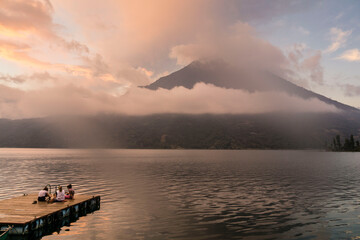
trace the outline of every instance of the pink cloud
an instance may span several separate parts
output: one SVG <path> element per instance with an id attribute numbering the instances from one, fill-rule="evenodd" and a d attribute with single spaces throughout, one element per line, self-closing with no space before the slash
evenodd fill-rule
<path id="1" fill-rule="evenodd" d="M 114 113 L 132 115 L 144 115 L 162 113 L 173 113 L 196 114 L 210 113 L 211 114 L 251 114 L 275 112 L 338 112 L 337 108 L 331 105 L 326 104 L 317 99 L 304 99 L 278 92 L 257 92 L 251 93 L 240 90 L 219 88 L 212 85 L 198 84 L 191 90 L 182 87 L 178 87 L 171 90 L 160 89 L 156 91 L 140 88 L 131 89 L 128 93 L 122 96 L 112 96 L 107 94 L 94 92 L 84 88 L 80 88 L 72 85 L 61 87 L 29 91 L 22 91 L 6 87 L 0 85 L 0 95 L 1 113 L 0 117 L 19 118 L 39 117 L 64 114 L 69 115 L 107 113 Z"/>
<path id="2" fill-rule="evenodd" d="M 321 85 L 324 83 L 323 74 L 323 68 L 321 63 L 322 55 L 321 51 L 317 51 L 310 49 L 304 44 L 295 44 L 290 48 L 288 49 L 287 54 L 288 63 L 287 67 L 287 71 L 284 77 L 298 85 L 309 88 L 313 84 Z"/>
<path id="3" fill-rule="evenodd" d="M 164 72 L 170 72 L 177 68 L 176 63 L 183 65 L 200 58 L 222 58 L 235 65 L 244 72 L 244 76 L 251 76 L 258 71 L 269 71 L 283 77 L 304 78 L 322 84 L 321 53 L 307 53 L 301 48 L 287 56 L 278 48 L 258 36 L 255 29 L 245 22 L 239 22 L 228 16 L 232 9 L 232 5 L 217 1 L 163 0 L 129 1 L 106 0 L 102 1 L 73 0 L 48 1 L 32 0 L 0 1 L 0 33 L 4 33 L 4 39 L 0 40 L 0 57 L 16 63 L 24 72 L 13 76 L 6 73 L 0 81 L 9 86 L 14 86 L 15 76 L 21 76 L 21 80 L 16 83 L 19 88 L 29 90 L 25 91 L 2 87 L 2 92 L 15 93 L 10 106 L 8 101 L 3 99 L 3 111 L 1 116 L 29 117 L 49 115 L 59 113 L 66 114 L 79 113 L 90 114 L 103 111 L 136 115 L 169 112 L 192 113 L 253 113 L 271 111 L 282 111 L 294 109 L 290 103 L 304 107 L 303 111 L 334 111 L 332 107 L 324 104 L 315 99 L 304 100 L 277 93 L 247 93 L 240 90 L 228 90 L 200 84 L 192 90 L 177 88 L 172 91 L 162 90 L 154 92 L 144 89 L 132 88 L 138 85 L 145 85 Z M 38 72 L 48 72 L 48 76 L 31 77 Z M 46 83 L 40 79 L 49 79 Z"/>

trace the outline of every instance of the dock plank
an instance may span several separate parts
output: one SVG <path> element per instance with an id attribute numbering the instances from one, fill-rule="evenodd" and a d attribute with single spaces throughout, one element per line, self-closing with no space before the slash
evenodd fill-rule
<path id="1" fill-rule="evenodd" d="M 26 195 L 0 201 L 0 224 L 25 224 L 37 218 L 40 218 L 62 210 L 79 204 L 93 198 L 98 196 L 84 195 L 79 194 L 75 195 L 75 199 L 68 199 L 64 202 L 53 202 L 55 203 L 38 202 L 37 204 L 33 204 L 34 201 L 37 201 L 37 193 Z"/>

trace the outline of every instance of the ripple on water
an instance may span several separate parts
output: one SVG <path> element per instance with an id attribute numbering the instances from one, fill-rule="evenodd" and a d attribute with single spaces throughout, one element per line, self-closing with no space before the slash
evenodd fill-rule
<path id="1" fill-rule="evenodd" d="M 77 193 L 101 195 L 102 199 L 101 209 L 95 213 L 79 219 L 68 227 L 53 235 L 44 237 L 44 239 L 232 239 L 353 239 L 360 235 L 359 219 L 360 213 L 358 200 L 360 192 L 359 177 L 360 165 L 352 155 L 336 153 L 297 151 L 202 151 L 130 150 L 101 150 L 97 151 L 42 149 L 2 149 L 0 153 L 1 176 L 0 199 L 40 190 L 46 183 L 66 185 L 72 183 Z"/>

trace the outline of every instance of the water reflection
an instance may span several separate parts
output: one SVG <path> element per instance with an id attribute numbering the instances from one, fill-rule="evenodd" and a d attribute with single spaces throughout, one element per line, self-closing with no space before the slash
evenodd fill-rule
<path id="1" fill-rule="evenodd" d="M 60 231 L 43 239 L 351 239 L 360 236 L 359 181 L 360 164 L 357 154 L 302 151 L 249 151 L 119 150 L 103 150 L 1 149 L 0 154 L 1 176 L 0 198 L 37 191 L 47 183 L 66 185 L 73 182 L 77 193 L 98 194 L 102 196 L 101 210 L 80 219 L 69 227 L 63 227 Z"/>

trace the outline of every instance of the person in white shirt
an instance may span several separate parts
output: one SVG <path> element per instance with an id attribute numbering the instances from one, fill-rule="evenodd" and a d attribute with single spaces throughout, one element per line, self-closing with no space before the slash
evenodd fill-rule
<path id="1" fill-rule="evenodd" d="M 59 186 L 57 191 L 54 197 L 54 198 L 49 201 L 50 203 L 55 202 L 61 202 L 65 201 L 65 192 L 66 191 L 62 190 L 62 186 Z"/>
<path id="2" fill-rule="evenodd" d="M 51 198 L 48 192 L 48 188 L 46 186 L 44 189 L 39 192 L 38 197 L 38 201 L 46 201 L 46 198 L 50 199 Z"/>
<path id="3" fill-rule="evenodd" d="M 55 201 L 60 202 L 64 201 L 65 199 L 65 192 L 66 191 L 62 190 L 62 186 L 59 186 L 58 191 L 56 193 L 56 197 Z"/>

